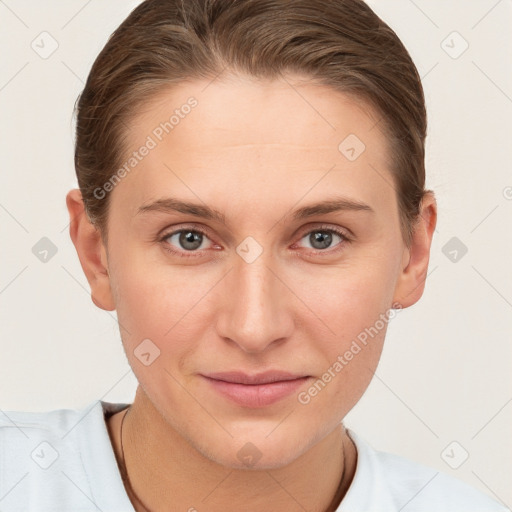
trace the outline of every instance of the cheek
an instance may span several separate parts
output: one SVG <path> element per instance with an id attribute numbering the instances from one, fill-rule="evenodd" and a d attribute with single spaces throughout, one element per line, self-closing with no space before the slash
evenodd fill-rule
<path id="1" fill-rule="evenodd" d="M 193 329 L 201 329 L 201 324 L 195 321 L 193 307 L 206 292 L 190 285 L 184 273 L 175 267 L 153 264 L 133 256 L 116 262 L 116 271 L 112 276 L 115 282 L 116 307 L 124 348 L 131 366 L 139 382 L 149 396 L 164 394 L 163 400 L 178 400 L 179 388 L 168 387 L 172 380 L 172 375 L 178 375 L 196 346 L 195 340 L 201 339 L 200 332 Z"/>
<path id="2" fill-rule="evenodd" d="M 361 286 L 356 289 L 341 286 L 322 302 L 317 302 L 322 320 L 329 326 L 329 330 L 336 333 L 314 338 L 310 333 L 311 345 L 311 360 L 321 361 L 315 381 L 298 396 L 298 401 L 311 411 L 316 410 L 321 418 L 325 418 L 325 411 L 330 409 L 330 415 L 334 422 L 339 421 L 354 407 L 366 390 L 375 372 L 381 355 L 388 323 L 397 313 L 385 306 L 382 296 L 374 286 L 363 287 L 364 282 L 355 280 Z"/>
<path id="3" fill-rule="evenodd" d="M 373 326 L 376 322 L 390 308 L 394 290 L 392 279 L 393 271 L 386 261 L 374 259 L 373 261 L 366 260 L 363 264 L 349 264 L 333 269 L 328 274 L 324 271 L 313 272 L 296 280 L 304 300 L 323 322 L 326 329 L 325 346 L 332 350 L 340 350 L 367 328 Z"/>
<path id="4" fill-rule="evenodd" d="M 119 320 L 124 348 L 133 370 L 142 386 L 148 390 L 168 389 L 170 374 L 187 378 L 197 358 L 196 353 L 204 354 L 199 348 L 205 339 L 211 338 L 211 333 L 207 332 L 213 324 L 215 284 L 221 276 L 209 269 L 197 267 L 186 268 L 155 261 L 133 251 L 130 257 L 116 262 L 113 278 L 115 282 L 117 315 Z M 157 355 L 153 362 L 145 366 L 148 351 L 150 360 Z"/>
<path id="5" fill-rule="evenodd" d="M 130 332 L 136 332 L 140 336 L 162 338 L 169 334 L 180 320 L 185 317 L 202 296 L 207 292 L 209 280 L 207 274 L 197 276 L 201 271 L 192 274 L 189 270 L 185 270 L 181 267 L 168 265 L 144 257 L 144 253 L 141 250 L 138 257 L 135 251 L 129 258 L 118 259 L 114 265 L 115 271 L 113 275 L 115 292 L 116 308 L 119 318 Z"/>
<path id="6" fill-rule="evenodd" d="M 375 258 L 365 261 L 364 265 L 348 265 L 338 269 L 330 276 L 322 276 L 320 272 L 302 279 L 300 287 L 309 303 L 322 322 L 314 321 L 309 322 L 310 331 L 307 338 L 315 341 L 312 346 L 322 364 L 320 380 L 311 391 L 312 395 L 322 392 L 323 397 L 318 403 L 330 401 L 340 404 L 346 413 L 355 404 L 366 389 L 378 364 L 389 322 L 396 314 L 395 310 L 390 309 L 393 295 L 393 264 L 392 259 Z M 323 322 L 325 328 L 322 336 L 315 335 L 313 324 L 321 327 Z"/>

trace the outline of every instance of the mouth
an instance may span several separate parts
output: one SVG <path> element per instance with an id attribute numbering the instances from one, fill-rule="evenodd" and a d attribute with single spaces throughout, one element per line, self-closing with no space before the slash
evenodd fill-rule
<path id="1" fill-rule="evenodd" d="M 258 374 L 247 374 L 243 372 L 229 372 L 213 373 L 201 375 L 207 382 L 212 389 L 222 396 L 239 405 L 244 407 L 255 408 L 268 406 L 281 400 L 289 396 L 293 393 L 308 380 L 312 377 L 308 375 L 300 375 L 279 371 L 269 371 Z"/>

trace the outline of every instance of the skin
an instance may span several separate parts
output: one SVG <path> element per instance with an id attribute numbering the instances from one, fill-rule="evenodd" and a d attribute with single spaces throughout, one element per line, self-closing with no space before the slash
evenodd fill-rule
<path id="1" fill-rule="evenodd" d="M 111 192 L 108 222 L 108 247 L 85 214 L 79 190 L 71 190 L 66 198 L 71 221 L 70 232 L 97 307 L 117 311 L 124 349 L 140 385 L 123 427 L 124 452 L 131 482 L 138 497 L 152 510 L 264 511 L 334 510 L 353 477 L 357 459 L 355 448 L 340 422 L 365 391 L 378 364 L 386 331 L 385 327 L 307 404 L 298 403 L 297 392 L 307 390 L 351 345 L 352 341 L 397 302 L 405 309 L 418 301 L 423 292 L 437 212 L 434 195 L 426 194 L 410 248 L 402 240 L 385 136 L 376 125 L 379 118 L 369 107 L 329 88 L 288 76 L 287 80 L 265 81 L 231 76 L 221 79 L 183 83 L 153 98 L 130 126 L 129 148 L 139 148 L 154 129 L 192 95 L 199 103 Z M 243 408 L 215 392 L 200 374 L 238 369 L 253 374 L 274 368 L 311 377 L 298 391 L 274 404 L 260 408 Z M 169 196 L 214 208 L 225 215 L 226 223 L 171 211 L 137 213 L 141 206 Z M 339 195 L 368 204 L 374 211 L 338 211 L 293 221 L 293 210 Z M 179 242 L 178 235 L 162 240 L 163 235 L 179 229 L 201 228 L 207 232 L 196 257 L 179 257 L 163 249 L 169 245 L 181 254 L 191 254 Z M 335 227 L 353 235 L 350 243 L 334 234 L 330 247 L 314 250 L 309 233 Z M 341 141 L 352 132 L 367 146 L 355 161 L 350 161 L 337 149 Z M 133 353 L 141 341 L 148 338 L 160 349 L 160 356 L 147 367 Z M 235 250 L 250 235 L 264 250 L 258 258 L 249 264 Z M 257 447 L 262 457 L 250 468 L 238 459 L 237 453 L 248 441 Z M 116 456 L 120 456 L 119 427 L 125 410 L 107 420 Z"/>

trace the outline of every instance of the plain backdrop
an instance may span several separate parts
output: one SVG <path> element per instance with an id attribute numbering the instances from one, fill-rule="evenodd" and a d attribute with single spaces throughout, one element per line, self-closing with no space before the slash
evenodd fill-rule
<path id="1" fill-rule="evenodd" d="M 402 455 L 457 477 L 512 506 L 512 435 L 512 257 L 512 173 L 511 169 L 512 113 L 512 2 L 508 0 L 371 0 L 370 5 L 395 30 L 409 50 L 423 79 L 429 117 L 427 148 L 427 186 L 437 193 L 439 216 L 424 297 L 414 306 L 401 312 L 389 326 L 384 352 L 377 373 L 366 394 L 346 419 L 346 424 L 377 448 Z M 0 232 L 1 236 L 0 295 L 0 410 L 41 410 L 83 407 L 95 399 L 131 403 L 136 385 L 122 348 L 115 315 L 96 308 L 90 300 L 89 288 L 69 237 L 65 193 L 76 186 L 73 164 L 73 107 L 94 59 L 111 33 L 139 1 L 113 0 L 22 1 L 0 0 L 0 110 Z M 37 243 L 52 247 L 46 261 L 41 261 Z"/>

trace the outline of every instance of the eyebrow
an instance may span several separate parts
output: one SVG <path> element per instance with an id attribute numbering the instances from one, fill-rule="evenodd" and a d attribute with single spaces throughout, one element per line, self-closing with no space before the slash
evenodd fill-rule
<path id="1" fill-rule="evenodd" d="M 141 206 L 136 213 L 138 214 L 156 211 L 159 212 L 178 212 L 217 221 L 223 224 L 226 224 L 224 215 L 220 212 L 208 206 L 179 200 L 171 197 L 167 198 L 159 199 L 149 204 Z"/>
<path id="2" fill-rule="evenodd" d="M 156 211 L 159 212 L 177 212 L 217 221 L 225 225 L 226 222 L 224 214 L 215 209 L 208 206 L 190 202 L 183 201 L 170 197 L 157 200 L 149 204 L 141 206 L 136 213 L 139 214 Z M 376 213 L 370 206 L 362 202 L 343 197 L 337 197 L 299 208 L 291 214 L 293 220 L 300 220 L 317 215 L 332 213 L 340 211 L 362 211 L 372 213 Z"/>
<path id="3" fill-rule="evenodd" d="M 376 213 L 369 205 L 362 202 L 343 197 L 340 197 L 327 200 L 297 209 L 292 215 L 293 220 L 298 220 L 317 215 L 331 213 L 341 211 L 363 211 L 371 213 Z"/>

